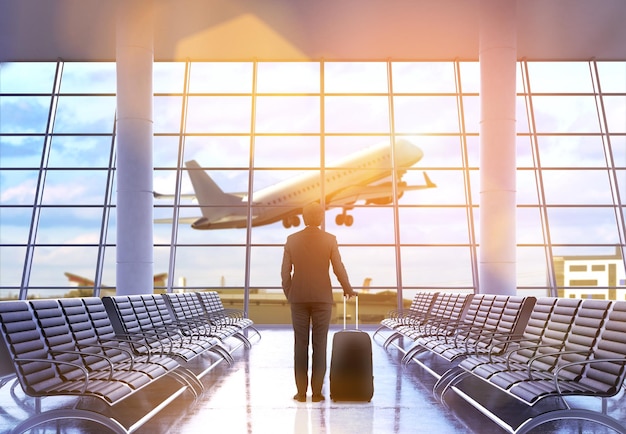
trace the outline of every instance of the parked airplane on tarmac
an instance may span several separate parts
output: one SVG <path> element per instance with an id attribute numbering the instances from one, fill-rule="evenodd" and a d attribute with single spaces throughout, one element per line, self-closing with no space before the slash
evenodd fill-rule
<path id="1" fill-rule="evenodd" d="M 299 226 L 302 208 L 312 202 L 321 200 L 323 190 L 326 210 L 332 207 L 342 207 L 343 211 L 335 219 L 337 225 L 352 226 L 354 218 L 347 213 L 357 201 L 365 201 L 366 205 L 379 205 L 392 203 L 393 197 L 393 186 L 391 180 L 382 181 L 392 176 L 392 162 L 391 148 L 387 142 L 355 152 L 323 171 L 325 181 L 322 189 L 320 171 L 307 171 L 302 174 L 254 192 L 252 199 L 252 226 L 260 226 L 282 221 L 284 228 Z M 195 198 L 200 206 L 202 217 L 180 218 L 179 223 L 190 223 L 193 229 L 209 229 L 242 228 L 247 226 L 248 213 L 247 208 L 248 198 L 246 193 L 225 193 L 195 161 L 185 162 L 195 195 L 181 195 L 185 198 Z M 436 187 L 424 171 L 425 184 L 411 186 L 401 181 L 402 174 L 424 156 L 422 150 L 406 140 L 395 140 L 395 155 L 398 171 L 396 193 L 399 198 L 406 191 L 432 188 Z M 172 198 L 173 196 L 154 192 L 155 198 Z M 171 223 L 171 219 L 156 219 L 155 223 Z"/>

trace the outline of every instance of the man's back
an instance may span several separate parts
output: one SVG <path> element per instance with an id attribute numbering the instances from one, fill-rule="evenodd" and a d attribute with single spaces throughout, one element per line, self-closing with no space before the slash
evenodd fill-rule
<path id="1" fill-rule="evenodd" d="M 293 276 L 290 283 L 288 298 L 290 302 L 333 302 L 331 283 L 329 275 L 329 266 L 333 250 L 336 245 L 336 240 L 334 236 L 316 227 L 308 226 L 305 229 L 289 236 L 285 247 L 285 251 L 293 267 Z M 290 269 L 282 272 L 290 272 Z"/>

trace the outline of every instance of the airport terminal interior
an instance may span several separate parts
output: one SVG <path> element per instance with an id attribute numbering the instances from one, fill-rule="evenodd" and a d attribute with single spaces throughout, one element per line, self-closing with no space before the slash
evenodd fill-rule
<path id="1" fill-rule="evenodd" d="M 603 316 L 610 324 L 626 301 L 626 27 L 626 2 L 610 0 L 600 4 L 579 0 L 463 0 L 395 2 L 365 1 L 237 0 L 20 1 L 0 0 L 0 304 L 31 302 L 33 314 L 48 301 L 105 299 L 150 295 L 159 300 L 200 293 L 217 294 L 224 307 L 247 318 L 254 326 L 223 338 L 204 358 L 199 380 L 185 378 L 177 396 L 157 414 L 119 432 L 196 433 L 215 427 L 235 433 L 515 433 L 479 410 L 487 399 L 450 394 L 442 403 L 433 391 L 439 379 L 419 358 L 404 360 L 416 337 L 407 332 L 391 343 L 394 328 L 378 328 L 395 313 L 411 309 L 419 295 L 496 296 L 528 300 L 577 300 L 606 307 Z M 303 228 L 302 207 L 317 200 L 327 209 L 322 228 L 336 236 L 342 261 L 359 296 L 359 311 L 351 301 L 343 312 L 341 287 L 332 274 L 334 291 L 329 353 L 333 334 L 356 320 L 372 339 L 375 392 L 371 402 L 334 402 L 325 379 L 326 402 L 294 402 L 292 316 L 281 286 L 281 263 L 286 237 Z M 59 408 L 68 408 L 59 421 L 49 421 L 27 432 L 105 432 L 104 424 L 72 418 L 72 396 L 29 397 L 22 388 L 29 374 L 17 375 L 10 315 L 0 306 L 2 329 L 0 383 L 0 433 Z M 603 425 L 583 412 L 538 426 L 530 432 L 626 432 L 622 382 L 609 398 L 572 396 L 570 403 L 610 417 L 622 428 Z M 138 391 L 128 405 L 116 405 L 124 420 L 153 409 L 151 392 Z M 86 404 L 109 417 L 108 405 L 95 400 Z"/>

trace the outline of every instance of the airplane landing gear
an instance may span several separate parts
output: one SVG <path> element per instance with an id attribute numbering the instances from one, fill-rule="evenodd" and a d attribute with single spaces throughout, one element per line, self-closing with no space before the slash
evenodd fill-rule
<path id="1" fill-rule="evenodd" d="M 283 219 L 282 223 L 284 227 L 285 228 L 298 227 L 300 224 L 300 220 L 299 216 L 295 215 L 294 216 L 290 216 Z"/>
<path id="2" fill-rule="evenodd" d="M 335 223 L 339 226 L 344 225 L 348 227 L 352 226 L 352 225 L 354 221 L 354 217 L 351 215 L 347 214 L 345 210 L 342 213 L 337 215 L 335 219 Z"/>

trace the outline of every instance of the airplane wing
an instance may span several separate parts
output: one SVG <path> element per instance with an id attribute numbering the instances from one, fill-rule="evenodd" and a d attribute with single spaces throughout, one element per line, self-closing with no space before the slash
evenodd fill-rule
<path id="1" fill-rule="evenodd" d="M 179 223 L 187 224 L 191 224 L 193 223 L 201 217 L 180 217 L 178 220 Z M 154 223 L 162 224 L 164 223 L 171 224 L 173 220 L 170 218 L 157 218 L 159 219 L 154 219 Z"/>
<path id="2" fill-rule="evenodd" d="M 247 216 L 236 215 L 234 216 L 228 216 L 217 219 L 210 222 L 203 217 L 195 216 L 197 217 L 181 217 L 177 220 L 179 224 L 188 224 L 197 229 L 215 229 L 238 228 L 243 228 L 247 226 Z M 161 218 L 159 219 L 154 219 L 154 223 L 159 224 L 170 224 L 174 221 L 170 218 Z M 252 216 L 253 222 L 256 216 Z"/>
<path id="3" fill-rule="evenodd" d="M 153 197 L 156 199 L 174 199 L 176 195 L 172 194 L 159 193 L 153 190 Z M 188 193 L 190 194 L 181 194 L 180 197 L 181 199 L 192 200 L 193 202 L 197 202 L 197 198 L 195 194 Z M 237 196 L 241 198 L 244 198 L 248 196 L 247 192 L 237 192 L 233 193 L 229 193 L 230 195 Z"/>
<path id="4" fill-rule="evenodd" d="M 153 197 L 156 199 L 174 199 L 176 195 L 172 194 L 165 194 L 154 191 L 153 192 Z M 195 194 L 181 194 L 180 197 L 181 199 L 196 200 L 196 198 Z"/>
<path id="5" fill-rule="evenodd" d="M 352 204 L 358 201 L 362 200 L 369 204 L 387 204 L 392 202 L 393 187 L 391 182 L 383 182 L 372 185 L 360 185 L 350 186 L 338 191 L 327 198 L 327 205 L 341 205 Z M 403 182 L 398 183 L 397 188 L 398 197 L 401 197 L 405 191 L 420 190 L 424 189 L 435 188 L 436 184 L 431 181 L 426 172 L 423 172 L 425 183 L 418 185 L 408 185 Z"/>

